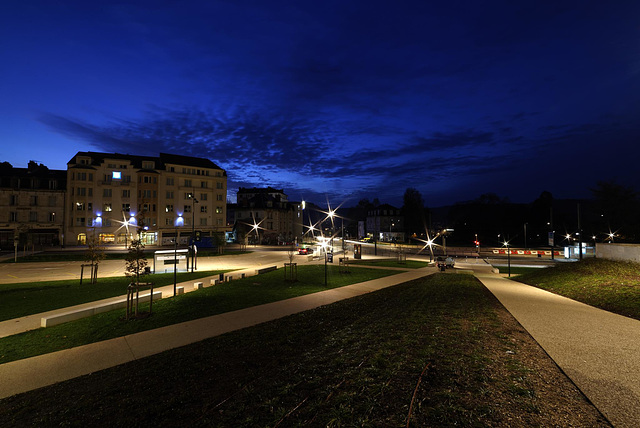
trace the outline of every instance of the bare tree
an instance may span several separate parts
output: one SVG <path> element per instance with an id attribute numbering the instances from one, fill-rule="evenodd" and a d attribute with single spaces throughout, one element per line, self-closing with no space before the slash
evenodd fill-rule
<path id="1" fill-rule="evenodd" d="M 98 266 L 101 261 L 105 258 L 104 247 L 101 240 L 94 235 L 87 240 L 87 248 L 84 255 L 85 257 L 85 261 L 90 263 L 92 271 L 91 274 L 91 283 L 97 283 L 97 278 Z"/>
<path id="2" fill-rule="evenodd" d="M 293 263 L 294 256 L 296 253 L 296 249 L 294 244 L 292 244 L 288 247 L 287 252 L 287 257 L 289 258 L 289 262 L 292 263 Z"/>

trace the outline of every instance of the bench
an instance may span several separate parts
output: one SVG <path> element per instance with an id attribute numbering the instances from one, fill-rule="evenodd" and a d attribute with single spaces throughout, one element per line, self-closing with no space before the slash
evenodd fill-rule
<path id="1" fill-rule="evenodd" d="M 67 322 L 76 320 L 97 314 L 110 311 L 117 309 L 126 308 L 127 304 L 126 298 L 124 298 L 113 302 L 106 303 L 91 307 L 69 311 L 41 318 L 41 327 L 49 327 Z M 162 292 L 158 291 L 153 293 L 153 300 L 158 300 L 162 298 Z M 140 296 L 140 298 L 143 302 L 149 300 L 149 294 Z"/>
<path id="2" fill-rule="evenodd" d="M 256 269 L 255 273 L 258 275 L 272 271 L 277 270 L 277 266 L 271 266 L 269 267 L 262 268 L 260 269 Z"/>

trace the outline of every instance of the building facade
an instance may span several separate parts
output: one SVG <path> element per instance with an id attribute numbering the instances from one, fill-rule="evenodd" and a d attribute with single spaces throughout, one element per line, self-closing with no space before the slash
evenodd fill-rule
<path id="1" fill-rule="evenodd" d="M 68 245 L 83 245 L 89 237 L 94 236 L 107 245 L 126 245 L 132 239 L 141 239 L 145 245 L 168 245 L 177 240 L 181 244 L 186 244 L 194 233 L 206 240 L 226 231 L 226 206 L 227 176 L 225 171 L 208 159 L 160 153 L 159 157 L 126 155 L 114 153 L 78 152 L 67 164 L 67 200 L 64 212 L 65 235 L 64 242 Z"/>
<path id="2" fill-rule="evenodd" d="M 289 202 L 287 196 L 282 189 L 266 188 L 241 188 L 237 191 L 237 203 L 235 207 L 235 219 L 237 235 L 236 239 L 251 242 L 270 244 L 282 244 L 296 241 L 302 237 L 302 204 L 298 202 Z M 257 229 L 252 229 L 253 224 L 260 225 Z"/>
<path id="3" fill-rule="evenodd" d="M 65 190 L 66 172 L 62 170 L 50 170 L 45 166 L 30 160 L 27 168 L 15 168 L 7 162 L 0 164 L 0 248 L 4 250 L 12 248 L 16 245 L 22 248 L 41 248 L 58 245 L 62 242 L 65 199 Z"/>
<path id="4" fill-rule="evenodd" d="M 401 214 L 401 210 L 388 204 L 382 204 L 369 211 L 366 220 L 366 230 L 375 240 L 393 242 L 404 242 L 404 218 Z"/>

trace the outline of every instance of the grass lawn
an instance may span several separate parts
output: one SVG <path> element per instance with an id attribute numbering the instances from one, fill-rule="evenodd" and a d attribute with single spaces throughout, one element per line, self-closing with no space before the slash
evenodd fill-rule
<path id="1" fill-rule="evenodd" d="M 0 400 L 0 413 L 6 426 L 54 426 L 71 424 L 81 426 L 222 426 L 227 427 L 358 426 L 401 427 L 450 426 L 609 426 L 525 331 L 472 275 L 436 275 L 228 334 L 38 390 Z"/>
<path id="2" fill-rule="evenodd" d="M 562 263 L 550 268 L 541 269 L 518 276 L 515 280 L 531 285 L 622 315 L 628 316 L 640 320 L 640 264 L 629 262 L 615 261 L 600 259 L 586 259 L 580 262 L 570 263 Z"/>
<path id="3" fill-rule="evenodd" d="M 78 279 L 69 280 L 47 281 L 30 283 L 0 284 L 0 321 L 6 320 L 43 312 L 117 296 L 126 295 L 126 287 L 132 281 L 126 277 L 115 277 L 99 278 L 97 284 L 90 284 L 87 279 L 81 286 Z M 176 274 L 178 282 L 182 282 L 217 274 L 225 271 L 218 271 L 185 272 Z M 154 283 L 156 287 L 172 284 L 174 280 L 173 273 L 158 274 L 150 275 L 145 278 Z"/>
<path id="4" fill-rule="evenodd" d="M 356 260 L 350 259 L 350 265 L 366 265 L 370 266 L 391 267 L 397 268 L 416 269 L 426 267 L 430 264 L 429 263 L 420 261 L 408 260 L 404 263 L 398 263 L 398 261 L 394 259 L 382 260 Z"/>
<path id="5" fill-rule="evenodd" d="M 153 315 L 145 319 L 124 321 L 125 309 L 117 310 L 47 328 L 42 328 L 11 336 L 0 338 L 0 364 L 15 360 L 109 339 L 181 322 L 321 291 L 327 289 L 324 285 L 324 265 L 311 265 L 298 267 L 298 282 L 284 282 L 283 271 L 279 270 L 260 275 L 238 280 L 175 297 L 154 302 L 153 307 Z M 399 273 L 395 271 L 361 268 L 352 268 L 350 274 L 339 274 L 337 266 L 328 266 L 328 288 L 333 288 Z"/>

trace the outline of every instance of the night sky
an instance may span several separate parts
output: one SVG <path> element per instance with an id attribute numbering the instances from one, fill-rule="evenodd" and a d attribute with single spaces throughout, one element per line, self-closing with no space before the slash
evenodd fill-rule
<path id="1" fill-rule="evenodd" d="M 284 189 L 291 199 L 352 204 L 365 197 L 401 206 L 405 188 L 417 187 L 429 207 L 477 198 L 488 191 L 516 202 L 531 202 L 545 189 L 558 198 L 588 196 L 599 179 L 637 187 L 639 181 L 640 129 L 640 2 L 539 1 L 459 2 L 402 1 L 175 1 L 87 2 L 15 0 L 3 2 L 0 12 L 0 160 L 23 168 L 30 159 L 61 170 L 78 150 L 154 155 L 164 152 L 207 157 L 228 171 L 230 198 L 239 186 L 271 186 Z"/>

